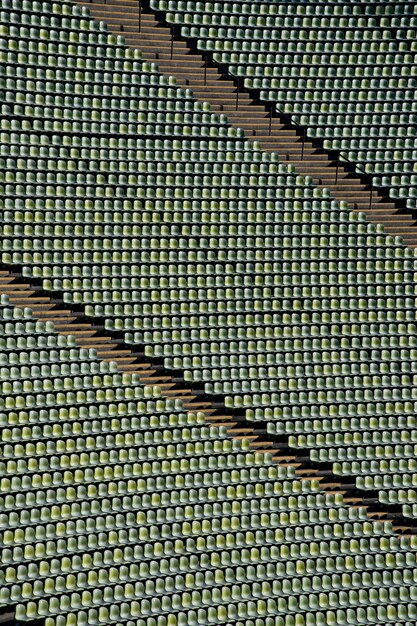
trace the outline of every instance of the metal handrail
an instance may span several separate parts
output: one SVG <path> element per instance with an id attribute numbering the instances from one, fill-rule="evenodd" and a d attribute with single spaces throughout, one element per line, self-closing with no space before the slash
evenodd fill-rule
<path id="1" fill-rule="evenodd" d="M 291 118 L 288 114 L 283 111 L 278 107 L 277 103 L 272 102 L 271 109 L 271 118 L 272 116 L 272 108 L 274 107 L 276 111 L 278 111 L 279 115 L 291 125 L 296 127 L 300 134 L 302 138 L 301 160 L 305 159 L 304 158 L 304 152 L 306 136 L 306 129 Z"/>
<path id="2" fill-rule="evenodd" d="M 337 150 L 336 174 L 335 180 L 335 184 L 337 183 L 339 166 L 341 161 L 355 168 L 355 170 L 366 176 L 367 174 L 365 168 L 358 163 L 354 163 L 341 154 Z M 373 198 L 374 192 L 376 189 L 371 182 L 370 185 L 370 197 L 369 210 L 372 210 L 373 202 Z"/>
<path id="3" fill-rule="evenodd" d="M 337 153 L 336 169 L 335 180 L 335 184 L 337 184 L 339 173 L 340 162 L 343 162 L 350 165 L 357 171 L 366 176 L 367 176 L 366 170 L 363 166 L 358 163 L 353 162 L 348 159 L 338 151 L 334 151 Z M 291 125 L 296 126 L 301 133 L 303 139 L 301 160 L 303 160 L 304 150 L 304 145 L 307 129 L 306 127 L 302 126 L 292 119 L 291 116 L 286 113 L 279 108 L 276 103 L 272 103 L 275 104 L 275 109 L 284 120 L 287 120 Z M 369 209 L 372 209 L 374 187 L 370 183 L 370 202 Z M 272 106 L 271 108 L 271 117 L 272 119 Z M 270 120 L 270 128 L 271 126 L 271 119 Z"/>

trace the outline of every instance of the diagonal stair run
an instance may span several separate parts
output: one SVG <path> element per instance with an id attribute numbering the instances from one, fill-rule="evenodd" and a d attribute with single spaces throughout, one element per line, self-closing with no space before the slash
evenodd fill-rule
<path id="1" fill-rule="evenodd" d="M 131 47 L 140 49 L 146 61 L 157 63 L 161 72 L 176 76 L 178 86 L 192 90 L 196 99 L 210 103 L 214 112 L 226 114 L 231 124 L 244 130 L 248 138 L 258 142 L 263 150 L 278 153 L 281 160 L 293 165 L 298 174 L 311 176 L 314 186 L 329 189 L 334 198 L 347 203 L 350 210 L 363 212 L 369 221 L 383 225 L 387 233 L 401 237 L 405 244 L 411 247 L 417 247 L 417 220 L 390 200 L 383 197 L 379 191 L 362 182 L 359 176 L 324 152 L 319 150 L 308 140 L 303 138 L 265 107 L 255 102 L 247 92 L 240 89 L 233 77 L 225 77 L 219 68 L 210 63 L 188 42 L 173 35 L 173 31 L 160 14 L 156 15 L 150 8 L 148 0 L 104 0 L 90 2 L 77 0 L 78 3 L 88 7 L 93 18 L 105 22 L 112 33 L 123 34 L 126 42 Z"/>
<path id="2" fill-rule="evenodd" d="M 168 371 L 155 359 L 146 357 L 140 347 L 128 345 L 93 319 L 88 317 L 81 311 L 66 307 L 61 297 L 44 291 L 34 280 L 29 281 L 16 271 L 3 266 L 0 270 L 0 297 L 6 295 L 11 306 L 31 310 L 33 318 L 46 322 L 52 322 L 55 332 L 59 334 L 73 337 L 76 345 L 81 348 L 94 349 L 101 360 L 115 363 L 119 371 L 137 375 L 143 384 L 149 386 L 158 386 L 162 396 L 181 400 L 186 411 L 203 414 L 207 423 L 212 426 L 225 427 L 230 437 L 247 440 L 253 452 L 270 454 L 274 462 L 280 465 L 293 467 L 296 478 L 305 481 L 315 481 L 323 492 L 342 495 L 344 504 L 357 508 L 364 508 L 370 520 L 390 522 L 393 530 L 399 535 L 417 535 L 417 521 L 403 516 L 401 506 L 384 504 L 379 501 L 377 492 L 358 489 L 353 478 L 333 474 L 331 463 L 313 463 L 306 450 L 291 448 L 286 435 L 274 436 L 266 432 L 266 425 L 261 422 L 254 423 L 246 420 L 244 413 L 226 407 L 222 397 L 209 395 L 195 385 L 185 382 L 181 372 Z"/>

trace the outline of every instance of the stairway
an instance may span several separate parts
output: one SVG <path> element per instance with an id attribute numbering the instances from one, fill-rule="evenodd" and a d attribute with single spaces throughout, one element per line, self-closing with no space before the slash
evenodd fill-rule
<path id="1" fill-rule="evenodd" d="M 201 54 L 185 42 L 173 36 L 169 25 L 162 24 L 143 0 L 115 0 L 84 2 L 77 0 L 80 4 L 88 7 L 92 17 L 105 22 L 114 34 L 123 33 L 127 44 L 142 51 L 145 60 L 157 63 L 161 72 L 175 76 L 180 87 L 191 89 L 198 100 L 210 103 L 214 112 L 226 114 L 231 124 L 243 129 L 247 137 L 258 142 L 263 150 L 278 153 L 281 160 L 293 165 L 298 174 L 310 176 L 316 186 L 329 189 L 334 198 L 347 203 L 349 209 L 363 212 L 369 221 L 383 225 L 387 233 L 396 236 L 401 236 L 405 244 L 411 247 L 417 247 L 417 222 L 410 214 L 402 212 L 394 203 L 383 198 L 378 191 L 363 183 L 357 174 L 349 171 L 340 163 L 339 165 L 327 155 L 318 151 L 311 142 L 302 138 L 292 129 L 285 126 L 278 117 L 273 117 L 265 107 L 255 103 L 247 92 L 238 89 L 233 78 L 226 79 L 217 67 L 208 67 Z"/>
<path id="2" fill-rule="evenodd" d="M 212 426 L 225 427 L 230 437 L 247 440 L 253 452 L 271 454 L 274 462 L 294 469 L 294 474 L 299 480 L 316 482 L 322 492 L 341 495 L 346 505 L 365 509 L 370 519 L 391 522 L 393 530 L 400 535 L 417 535 L 417 520 L 404 518 L 400 506 L 381 504 L 377 493 L 357 489 L 353 478 L 333 475 L 330 464 L 311 462 L 307 451 L 290 448 L 286 436 L 275 437 L 266 433 L 266 426 L 260 422 L 248 422 L 240 412 L 225 408 L 222 398 L 211 397 L 201 390 L 184 382 L 181 372 L 169 372 L 161 365 L 145 357 L 139 346 L 129 346 L 82 313 L 66 307 L 61 300 L 49 295 L 38 286 L 28 282 L 19 274 L 3 268 L 0 272 L 0 296 L 7 295 L 10 305 L 31 310 L 33 318 L 47 322 L 52 322 L 55 332 L 72 337 L 76 346 L 95 350 L 98 357 L 105 361 L 115 363 L 120 372 L 135 374 L 144 385 L 158 386 L 162 396 L 181 400 L 186 411 L 203 414 L 206 422 Z"/>
<path id="3" fill-rule="evenodd" d="M 199 402 L 200 398 L 185 385 L 174 381 L 173 377 L 163 371 L 162 367 L 158 365 L 152 365 L 142 352 L 138 350 L 134 351 L 120 341 L 110 336 L 103 327 L 86 319 L 82 313 L 74 311 L 64 306 L 62 302 L 48 295 L 40 288 L 27 283 L 19 275 L 3 269 L 0 273 L 0 295 L 7 295 L 11 306 L 23 308 L 28 307 L 32 312 L 33 317 L 44 322 L 52 322 L 56 333 L 73 336 L 76 344 L 79 348 L 94 349 L 101 360 L 116 363 L 118 370 L 124 372 L 138 375 L 143 385 L 156 385 L 160 387 L 163 394 L 169 397 L 181 398 L 188 405 L 196 410 L 207 410 L 211 413 L 212 408 L 208 402 Z"/>

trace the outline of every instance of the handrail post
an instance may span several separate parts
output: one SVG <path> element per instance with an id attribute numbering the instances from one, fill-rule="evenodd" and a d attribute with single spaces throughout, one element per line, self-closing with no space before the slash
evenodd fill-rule
<path id="1" fill-rule="evenodd" d="M 204 66 L 204 86 L 208 85 L 207 84 L 207 54 L 205 54 L 204 61 L 205 59 Z"/>
<path id="2" fill-rule="evenodd" d="M 370 202 L 369 209 L 371 212 L 372 208 L 373 192 L 373 186 L 371 186 L 370 193 Z"/>
<path id="3" fill-rule="evenodd" d="M 269 136 L 271 136 L 272 124 L 272 110 L 273 106 L 272 104 L 270 109 L 269 126 Z"/>
<path id="4" fill-rule="evenodd" d="M 138 30 L 139 34 L 141 32 L 142 20 L 142 11 L 141 4 L 140 0 L 138 0 L 138 7 L 139 11 L 138 16 Z"/>
<path id="5" fill-rule="evenodd" d="M 337 184 L 338 178 L 339 162 L 339 155 L 338 153 L 337 160 L 336 169 L 335 184 Z"/>
<path id="6" fill-rule="evenodd" d="M 171 27 L 171 48 L 170 55 L 171 61 L 173 58 L 173 54 L 174 38 L 174 34 L 173 27 Z"/>
<path id="7" fill-rule="evenodd" d="M 236 110 L 238 110 L 239 96 L 239 78 L 237 78 L 237 82 L 236 97 Z"/>
<path id="8" fill-rule="evenodd" d="M 304 156 L 304 149 L 305 135 L 305 131 L 303 128 L 303 136 L 302 134 L 303 138 L 302 145 L 301 160 L 303 160 Z"/>

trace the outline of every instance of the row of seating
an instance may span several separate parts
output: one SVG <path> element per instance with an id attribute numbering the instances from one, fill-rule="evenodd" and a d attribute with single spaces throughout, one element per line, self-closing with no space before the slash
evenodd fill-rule
<path id="1" fill-rule="evenodd" d="M 278 4 L 272 0 L 257 3 L 253 6 L 245 0 L 233 0 L 233 2 L 212 2 L 210 8 L 213 14 L 220 14 L 227 11 L 231 14 L 242 15 L 265 15 L 283 15 L 288 19 L 294 20 L 299 16 L 334 16 L 351 15 L 360 16 L 364 13 L 372 19 L 372 16 L 387 16 L 413 14 L 413 7 L 408 0 L 384 0 L 378 3 L 368 3 L 364 4 L 363 0 L 331 0 L 327 2 L 317 0 L 313 6 L 310 0 L 288 0 Z M 205 6 L 205 2 L 201 0 L 164 0 L 163 10 L 173 11 L 175 10 L 201 12 Z"/>

